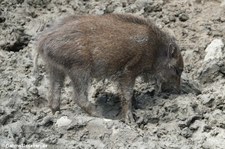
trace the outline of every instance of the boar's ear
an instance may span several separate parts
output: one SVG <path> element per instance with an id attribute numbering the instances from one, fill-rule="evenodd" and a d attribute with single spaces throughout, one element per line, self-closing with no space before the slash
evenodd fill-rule
<path id="1" fill-rule="evenodd" d="M 177 50 L 176 44 L 175 46 L 172 42 L 171 44 L 170 42 L 168 50 L 168 54 L 167 54 L 169 58 L 173 58 L 177 56 L 176 55 L 178 48 Z"/>

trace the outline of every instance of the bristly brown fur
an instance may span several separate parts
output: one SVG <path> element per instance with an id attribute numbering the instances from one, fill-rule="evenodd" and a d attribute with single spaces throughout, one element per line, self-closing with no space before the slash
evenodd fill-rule
<path id="1" fill-rule="evenodd" d="M 130 14 L 129 16 L 129 14 L 125 15 L 121 14 L 106 14 L 108 15 L 112 15 L 112 16 L 117 18 L 118 19 L 119 19 L 124 22 L 134 23 L 135 24 L 144 25 L 148 27 L 149 29 L 150 30 L 154 32 L 157 37 L 161 39 L 165 38 L 169 39 L 168 38 L 173 41 L 174 41 L 174 38 L 169 36 L 169 35 L 164 32 L 157 27 L 153 22 L 148 19 L 147 19 L 140 17 L 134 17 L 134 16 Z"/>
<path id="2" fill-rule="evenodd" d="M 122 104 L 122 109 L 124 113 L 124 117 L 127 122 L 133 122 L 132 109 L 131 101 L 133 93 L 133 87 L 137 76 L 147 73 L 154 75 L 157 77 L 158 82 L 168 82 L 178 88 L 180 83 L 180 77 L 181 73 L 177 73 L 179 69 L 182 73 L 183 65 L 183 60 L 179 48 L 173 39 L 168 35 L 155 26 L 152 22 L 146 19 L 130 15 L 118 14 L 109 14 L 107 15 L 97 16 L 93 15 L 77 16 L 73 16 L 67 17 L 56 23 L 39 35 L 36 45 L 38 53 L 42 56 L 48 68 L 50 77 L 50 84 L 49 105 L 53 113 L 60 109 L 61 87 L 62 89 L 65 77 L 67 74 L 72 81 L 74 92 L 74 98 L 77 104 L 88 112 L 95 116 L 99 115 L 97 108 L 87 100 L 87 95 L 88 87 L 92 79 L 95 78 L 104 79 L 113 76 L 119 83 L 122 94 L 121 97 Z"/>

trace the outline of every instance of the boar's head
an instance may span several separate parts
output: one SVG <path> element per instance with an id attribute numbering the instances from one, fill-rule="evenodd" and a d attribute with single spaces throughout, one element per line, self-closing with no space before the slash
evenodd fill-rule
<path id="1" fill-rule="evenodd" d="M 170 40 L 170 42 L 162 47 L 160 48 L 163 48 L 160 58 L 158 58 L 156 72 L 157 84 L 159 88 L 159 92 L 162 91 L 168 91 L 178 93 L 180 92 L 181 75 L 183 71 L 184 64 L 183 63 L 183 59 L 181 54 L 180 49 L 174 40 Z"/>

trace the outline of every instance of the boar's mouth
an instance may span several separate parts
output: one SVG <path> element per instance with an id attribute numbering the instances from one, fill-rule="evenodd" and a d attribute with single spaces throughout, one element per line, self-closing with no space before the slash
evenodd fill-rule
<path id="1" fill-rule="evenodd" d="M 162 83 L 161 87 L 161 91 L 165 93 L 178 94 L 182 93 L 181 92 L 180 87 L 173 85 L 175 84 L 169 83 Z"/>

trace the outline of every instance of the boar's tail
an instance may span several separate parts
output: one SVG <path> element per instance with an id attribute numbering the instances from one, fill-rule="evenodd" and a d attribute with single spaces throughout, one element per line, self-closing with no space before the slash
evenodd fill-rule
<path id="1" fill-rule="evenodd" d="M 38 62 L 39 53 L 37 50 L 37 54 L 36 52 L 33 63 L 34 65 L 33 69 L 33 73 L 35 76 L 39 76 Z"/>
<path id="2" fill-rule="evenodd" d="M 38 62 L 38 58 L 41 53 L 43 52 L 42 43 L 43 41 L 45 41 L 40 38 L 41 36 L 41 34 L 37 35 L 37 36 L 35 40 L 35 44 L 34 42 L 35 50 L 34 48 L 35 53 L 33 61 L 33 75 L 37 77 L 39 76 Z"/>

